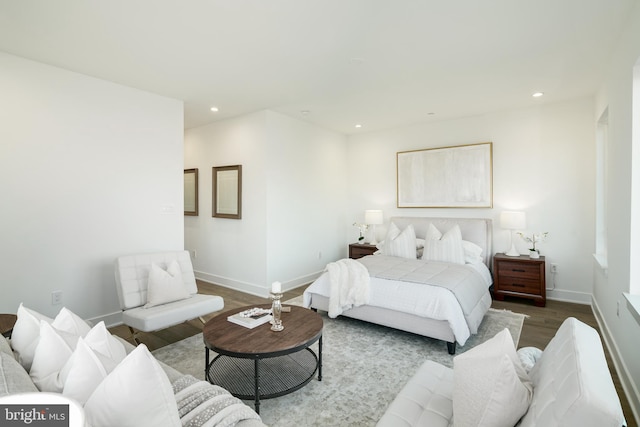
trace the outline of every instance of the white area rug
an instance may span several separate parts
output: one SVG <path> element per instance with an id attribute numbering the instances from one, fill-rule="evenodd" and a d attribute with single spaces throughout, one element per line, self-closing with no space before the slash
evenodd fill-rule
<path id="1" fill-rule="evenodd" d="M 374 426 L 394 397 L 423 362 L 428 359 L 453 367 L 453 357 L 447 353 L 447 348 L 444 342 L 344 317 L 331 319 L 321 312 L 324 321 L 323 342 L 323 381 L 315 379 L 296 392 L 278 398 L 261 400 L 260 413 L 264 423 L 271 427 L 290 426 Z M 155 357 L 182 372 L 203 380 L 205 354 L 202 333 L 153 352 Z M 479 333 L 471 337 L 464 346 L 457 346 L 456 355 L 461 353 L 490 338 L 505 327 L 509 329 L 517 346 L 524 318 L 522 314 L 490 309 L 479 328 Z M 301 299 L 297 298 L 284 304 L 298 304 Z M 311 347 L 317 352 L 317 343 Z M 245 402 L 253 407 L 253 401 Z"/>

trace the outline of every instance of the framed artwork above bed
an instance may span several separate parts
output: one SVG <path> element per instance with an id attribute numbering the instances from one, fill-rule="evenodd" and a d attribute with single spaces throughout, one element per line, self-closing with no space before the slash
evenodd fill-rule
<path id="1" fill-rule="evenodd" d="M 492 208 L 492 142 L 400 152 L 397 153 L 397 208 Z"/>

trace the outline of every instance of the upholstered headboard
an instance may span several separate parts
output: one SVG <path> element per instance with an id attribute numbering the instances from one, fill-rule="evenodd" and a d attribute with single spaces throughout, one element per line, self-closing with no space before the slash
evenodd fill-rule
<path id="1" fill-rule="evenodd" d="M 484 218 L 441 218 L 419 217 L 391 217 L 389 222 L 394 222 L 401 230 L 410 224 L 414 226 L 417 238 L 425 239 L 427 229 L 430 223 L 433 223 L 436 228 L 443 233 L 447 231 L 456 224 L 459 225 L 463 239 L 474 243 L 480 246 L 483 250 L 482 254 L 484 263 L 491 269 L 492 249 L 492 220 Z"/>

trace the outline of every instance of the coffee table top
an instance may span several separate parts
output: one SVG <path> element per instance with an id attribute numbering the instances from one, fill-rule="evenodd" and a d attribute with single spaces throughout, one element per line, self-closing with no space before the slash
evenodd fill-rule
<path id="1" fill-rule="evenodd" d="M 17 315 L 13 314 L 8 314 L 0 313 L 0 333 L 4 336 L 9 337 L 12 330 L 17 320 Z"/>
<path id="2" fill-rule="evenodd" d="M 230 310 L 216 316 L 205 324 L 203 330 L 203 340 L 206 347 L 220 354 L 235 357 L 256 359 L 283 355 L 292 353 L 308 347 L 319 339 L 322 334 L 323 324 L 322 317 L 312 310 L 297 306 L 291 306 L 291 312 L 283 312 L 281 317 L 284 330 L 278 332 L 270 330 L 271 326 L 268 322 L 252 329 L 246 328 L 228 321 L 226 317 L 254 307 L 270 308 L 270 304 L 247 306 Z"/>

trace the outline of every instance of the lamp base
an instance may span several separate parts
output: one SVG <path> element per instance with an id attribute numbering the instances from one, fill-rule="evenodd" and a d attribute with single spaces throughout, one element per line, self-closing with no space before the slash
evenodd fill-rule
<path id="1" fill-rule="evenodd" d="M 515 246 L 515 244 L 512 244 L 511 248 L 504 254 L 507 256 L 517 257 L 521 255 L 517 250 Z"/>

